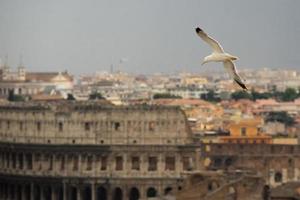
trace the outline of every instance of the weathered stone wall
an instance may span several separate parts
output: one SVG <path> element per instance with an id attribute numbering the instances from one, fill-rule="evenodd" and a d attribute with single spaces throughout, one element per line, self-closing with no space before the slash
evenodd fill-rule
<path id="1" fill-rule="evenodd" d="M 202 146 L 202 162 L 208 164 L 207 169 L 213 169 L 234 170 L 238 169 L 243 170 L 255 171 L 261 174 L 270 186 L 276 186 L 289 181 L 294 181 L 299 180 L 300 176 L 299 171 L 300 161 L 299 157 L 300 153 L 300 145 L 285 145 L 263 144 L 207 144 Z"/>
<path id="2" fill-rule="evenodd" d="M 87 104 L 65 104 L 54 105 L 33 105 L 21 104 L 0 106 L 0 137 L 1 141 L 24 143 L 43 143 L 66 144 L 163 144 L 183 144 L 190 143 L 190 132 L 187 125 L 184 113 L 177 107 L 140 106 L 120 107 L 107 105 Z"/>
<path id="3" fill-rule="evenodd" d="M 191 171 L 197 168 L 199 159 L 196 146 L 191 143 L 191 133 L 188 127 L 184 113 L 178 107 L 159 107 L 155 106 L 119 107 L 108 105 L 100 105 L 93 103 L 66 103 L 62 104 L 11 104 L 0 107 L 0 199 L 49 200 L 78 200 L 83 199 L 90 200 L 101 199 L 105 200 L 138 199 L 146 199 L 150 197 L 161 197 L 167 195 L 172 196 L 180 187 L 184 178 L 183 172 Z"/>

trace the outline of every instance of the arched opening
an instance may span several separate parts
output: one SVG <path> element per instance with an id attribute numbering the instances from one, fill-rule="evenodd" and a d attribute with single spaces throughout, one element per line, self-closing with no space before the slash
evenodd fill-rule
<path id="1" fill-rule="evenodd" d="M 164 194 L 164 195 L 168 195 L 171 194 L 172 190 L 172 187 L 167 187 L 166 189 L 165 187 Z"/>
<path id="2" fill-rule="evenodd" d="M 43 194 L 44 200 L 51 200 L 51 187 L 49 186 L 45 187 L 43 190 Z"/>
<path id="3" fill-rule="evenodd" d="M 121 188 L 117 187 L 118 188 L 115 188 L 113 196 L 113 200 L 122 200 L 123 198 L 123 193 Z"/>
<path id="4" fill-rule="evenodd" d="M 91 190 L 90 186 L 86 186 L 84 189 L 83 194 L 83 200 L 91 200 L 92 198 Z"/>
<path id="5" fill-rule="evenodd" d="M 148 198 L 155 197 L 157 196 L 157 192 L 155 188 L 151 187 L 147 189 L 147 196 Z"/>
<path id="6" fill-rule="evenodd" d="M 103 187 L 98 187 L 97 190 L 97 198 L 95 199 L 100 200 L 107 200 L 107 190 Z"/>
<path id="7" fill-rule="evenodd" d="M 11 199 L 15 199 L 15 193 L 16 193 L 14 185 L 10 184 L 12 185 L 9 185 L 10 189 L 10 197 Z"/>
<path id="8" fill-rule="evenodd" d="M 276 172 L 274 178 L 276 183 L 281 183 L 282 181 L 282 173 L 280 172 Z"/>
<path id="9" fill-rule="evenodd" d="M 30 185 L 25 185 L 25 200 L 30 200 L 32 193 L 31 195 Z"/>
<path id="10" fill-rule="evenodd" d="M 63 189 L 61 186 L 59 187 L 55 190 L 55 194 L 56 198 L 55 199 L 59 200 L 63 200 Z"/>
<path id="11" fill-rule="evenodd" d="M 67 199 L 72 200 L 77 200 L 77 189 L 78 188 L 74 187 L 71 186 L 69 190 L 69 198 Z"/>
<path id="12" fill-rule="evenodd" d="M 134 188 L 131 188 L 130 193 L 129 200 L 138 200 L 140 198 L 140 194 L 138 189 L 136 187 L 132 187 Z"/>
<path id="13" fill-rule="evenodd" d="M 19 200 L 22 200 L 22 189 L 21 185 L 18 185 L 17 187 L 17 191 L 16 192 L 17 198 L 15 199 Z"/>
<path id="14" fill-rule="evenodd" d="M 265 200 L 269 200 L 270 194 L 270 187 L 267 185 L 265 185 L 262 192 L 262 199 Z"/>
<path id="15" fill-rule="evenodd" d="M 214 159 L 214 167 L 216 167 L 217 168 L 222 166 L 222 159 L 221 158 L 218 158 Z"/>
<path id="16" fill-rule="evenodd" d="M 32 199 L 36 200 L 40 200 L 41 196 L 41 190 L 39 185 L 34 185 L 33 197 L 35 197 Z"/>
<path id="17" fill-rule="evenodd" d="M 231 166 L 233 162 L 232 158 L 227 158 L 225 161 L 225 166 L 227 167 Z"/>

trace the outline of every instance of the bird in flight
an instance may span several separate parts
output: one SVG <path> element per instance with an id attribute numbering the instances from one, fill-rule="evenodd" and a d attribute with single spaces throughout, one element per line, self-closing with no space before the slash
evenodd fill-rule
<path id="1" fill-rule="evenodd" d="M 218 42 L 208 35 L 201 29 L 198 26 L 196 29 L 196 33 L 213 49 L 213 53 L 212 54 L 205 57 L 203 61 L 202 65 L 208 62 L 223 62 L 224 67 L 232 77 L 237 84 L 242 88 L 247 91 L 247 88 L 240 76 L 238 74 L 235 65 L 233 61 L 238 59 L 237 57 L 229 54 L 225 52 L 224 51 L 222 47 Z"/>

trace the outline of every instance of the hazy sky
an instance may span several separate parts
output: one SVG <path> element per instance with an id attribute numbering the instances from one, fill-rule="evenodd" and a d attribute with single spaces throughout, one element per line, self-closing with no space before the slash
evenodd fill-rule
<path id="1" fill-rule="evenodd" d="M 0 0 L 0 56 L 3 60 L 7 54 L 9 65 L 15 68 L 19 63 L 22 54 L 24 64 L 29 70 L 40 71 L 57 71 L 66 69 L 74 74 L 85 73 L 92 73 L 96 71 L 109 70 L 111 63 L 117 69 L 128 72 L 141 73 L 190 71 L 199 73 L 203 57 L 210 53 L 210 48 L 195 34 L 194 27 L 199 26 L 215 38 L 220 41 L 226 51 L 241 58 L 237 63 L 239 68 L 283 67 L 300 68 L 300 0 L 253 0 L 249 1 L 233 0 L 120 0 L 6 0 Z M 221 65 L 210 65 L 206 67 L 221 67 Z"/>

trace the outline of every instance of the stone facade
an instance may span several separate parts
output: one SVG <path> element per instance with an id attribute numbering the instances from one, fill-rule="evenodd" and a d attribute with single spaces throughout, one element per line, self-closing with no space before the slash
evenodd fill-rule
<path id="1" fill-rule="evenodd" d="M 245 170 L 257 172 L 265 179 L 267 185 L 271 187 L 275 187 L 284 183 L 292 181 L 299 181 L 300 177 L 300 161 L 299 157 L 300 153 L 300 145 L 287 145 L 265 144 L 226 144 L 206 144 L 201 147 L 201 152 L 202 156 L 201 159 L 206 168 L 214 170 L 218 169 L 227 170 Z"/>
<path id="2" fill-rule="evenodd" d="M 142 106 L 118 107 L 107 105 L 100 105 L 96 103 L 69 103 L 43 104 L 12 104 L 0 106 L 0 199 L 49 200 L 117 200 L 158 198 L 164 196 L 172 196 L 180 187 L 184 178 L 183 172 L 191 171 L 199 167 L 199 163 L 196 148 L 192 143 L 191 136 L 184 113 L 176 107 Z"/>

